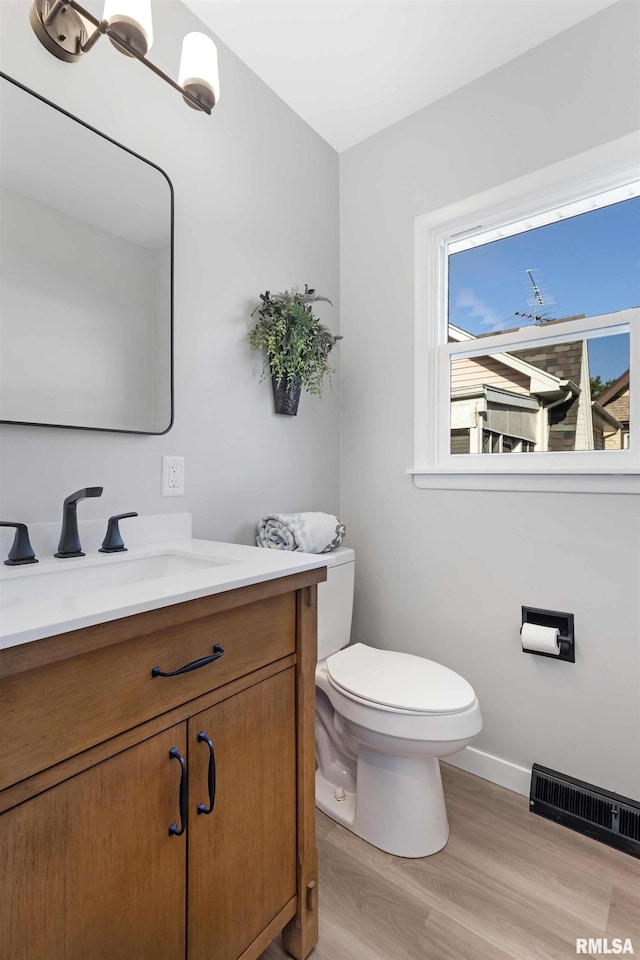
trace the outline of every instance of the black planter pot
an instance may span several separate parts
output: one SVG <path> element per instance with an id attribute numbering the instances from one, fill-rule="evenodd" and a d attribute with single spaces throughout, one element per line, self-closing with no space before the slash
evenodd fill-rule
<path id="1" fill-rule="evenodd" d="M 297 415 L 298 406 L 301 389 L 300 384 L 295 382 L 288 387 L 285 377 L 278 386 L 276 377 L 272 376 L 272 383 L 275 407 L 275 413 L 284 415 L 293 416 Z"/>

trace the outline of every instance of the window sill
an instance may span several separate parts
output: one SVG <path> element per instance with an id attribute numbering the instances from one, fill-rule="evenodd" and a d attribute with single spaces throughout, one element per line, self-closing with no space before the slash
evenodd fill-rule
<path id="1" fill-rule="evenodd" d="M 556 472 L 530 471 L 526 473 L 497 473 L 447 472 L 415 467 L 406 470 L 412 477 L 417 488 L 424 489 L 461 490 L 478 490 L 512 492 L 563 493 L 584 493 L 636 495 L 640 494 L 640 478 L 638 474 L 605 472 L 599 473 Z"/>

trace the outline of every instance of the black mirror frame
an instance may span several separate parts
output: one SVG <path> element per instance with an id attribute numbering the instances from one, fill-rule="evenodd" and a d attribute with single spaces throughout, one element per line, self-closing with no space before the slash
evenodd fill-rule
<path id="1" fill-rule="evenodd" d="M 168 175 L 161 167 L 92 126 L 0 70 L 0 78 L 7 81 L 95 134 L 157 170 L 165 179 L 169 187 L 170 201 L 170 287 L 169 291 L 170 305 L 170 370 L 170 419 L 166 429 L 158 431 L 130 430 L 120 428 L 83 426 L 77 425 L 0 419 L 0 424 L 11 424 L 21 426 L 29 426 L 67 429 L 150 436 L 159 436 L 170 432 L 174 422 L 174 192 L 173 185 Z"/>

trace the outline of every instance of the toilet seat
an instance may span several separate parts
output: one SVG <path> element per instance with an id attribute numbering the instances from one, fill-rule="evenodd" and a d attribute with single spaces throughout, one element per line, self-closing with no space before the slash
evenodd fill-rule
<path id="1" fill-rule="evenodd" d="M 457 714 L 468 710 L 475 702 L 475 694 L 470 684 L 463 678 L 445 666 L 418 656 L 375 648 L 357 643 L 328 657 L 326 663 L 329 682 L 342 695 L 355 702 L 384 711 L 420 716 Z"/>

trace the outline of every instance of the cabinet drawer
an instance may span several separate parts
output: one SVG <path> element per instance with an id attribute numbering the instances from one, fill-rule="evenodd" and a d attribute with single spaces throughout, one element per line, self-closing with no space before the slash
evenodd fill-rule
<path id="1" fill-rule="evenodd" d="M 205 618 L 174 626 L 51 664 L 0 681 L 0 789 L 18 781 L 267 664 L 295 652 L 295 594 L 283 594 Z M 189 663 L 211 656 L 216 643 L 225 653 L 209 664 L 176 676 L 152 676 L 152 669 L 159 666 L 163 672 L 172 672 Z"/>

